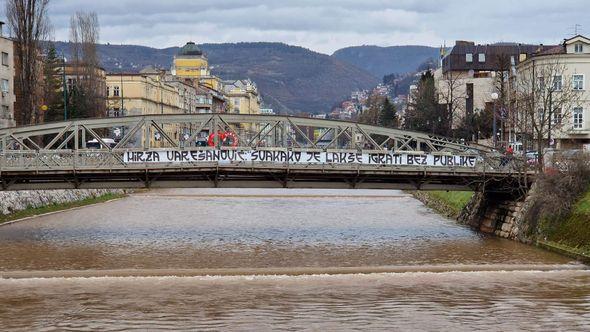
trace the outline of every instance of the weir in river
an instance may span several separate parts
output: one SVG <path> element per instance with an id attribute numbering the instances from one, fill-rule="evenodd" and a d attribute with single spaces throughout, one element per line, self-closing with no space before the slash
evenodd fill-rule
<path id="1" fill-rule="evenodd" d="M 501 330 L 532 329 L 586 330 L 590 328 L 590 273 L 585 266 L 559 255 L 511 241 L 483 235 L 436 214 L 409 195 L 399 191 L 186 189 L 182 190 L 155 190 L 133 194 L 125 199 L 25 220 L 0 227 L 0 327 L 25 330 L 36 329 L 118 330 L 132 327 L 150 329 L 337 329 L 355 327 L 382 329 L 410 329 L 414 328 L 456 330 L 491 329 Z"/>

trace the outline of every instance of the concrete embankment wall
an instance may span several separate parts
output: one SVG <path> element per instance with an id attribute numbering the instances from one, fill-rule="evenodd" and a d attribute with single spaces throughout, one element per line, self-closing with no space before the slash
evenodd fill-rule
<path id="1" fill-rule="evenodd" d="M 31 208 L 37 208 L 54 204 L 59 204 L 79 201 L 90 198 L 94 198 L 109 194 L 125 194 L 124 190 L 87 189 L 86 189 L 84 190 L 50 190 L 28 191 L 10 191 L 0 192 L 0 215 L 8 215 L 13 213 Z"/>
<path id="2" fill-rule="evenodd" d="M 533 202 L 535 187 L 534 185 L 525 197 L 519 197 L 512 195 L 481 192 L 475 193 L 472 199 L 459 215 L 458 220 L 462 223 L 466 224 L 484 233 L 494 234 L 500 237 L 528 243 L 533 242 L 534 232 L 527 220 L 527 213 Z"/>

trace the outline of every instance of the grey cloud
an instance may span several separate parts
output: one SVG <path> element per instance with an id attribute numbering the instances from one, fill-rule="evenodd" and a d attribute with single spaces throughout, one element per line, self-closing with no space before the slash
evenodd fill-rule
<path id="1" fill-rule="evenodd" d="M 584 21 L 584 10 L 580 10 L 580 1 L 568 0 L 559 1 L 507 0 L 484 1 L 466 0 L 338 0 L 197 0 L 118 0 L 86 1 L 52 0 L 50 11 L 57 39 L 67 39 L 69 16 L 77 10 L 94 10 L 99 14 L 102 42 L 123 43 L 137 43 L 150 46 L 163 47 L 178 45 L 189 38 L 199 42 L 276 41 L 299 45 L 327 53 L 341 47 L 360 44 L 392 45 L 399 44 L 425 44 L 437 46 L 446 40 L 449 44 L 456 39 L 470 39 L 482 42 L 507 41 L 536 42 L 557 42 L 567 34 L 567 27 Z"/>

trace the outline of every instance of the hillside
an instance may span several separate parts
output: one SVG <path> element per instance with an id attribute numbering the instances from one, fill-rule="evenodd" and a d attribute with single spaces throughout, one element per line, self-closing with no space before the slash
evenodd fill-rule
<path id="1" fill-rule="evenodd" d="M 415 71 L 420 65 L 430 58 L 438 59 L 440 50 L 436 48 L 424 46 L 393 46 L 389 47 L 369 46 L 356 46 L 341 49 L 336 51 L 332 56 L 338 59 L 347 62 L 365 70 L 375 76 L 381 78 L 386 75 L 391 74 L 402 74 Z"/>
<path id="2" fill-rule="evenodd" d="M 329 111 L 333 104 L 347 96 L 354 90 L 371 88 L 379 83 L 380 79 L 359 68 L 330 56 L 314 52 L 304 48 L 278 43 L 228 43 L 226 44 L 207 44 L 199 45 L 207 55 L 214 74 L 226 79 L 249 78 L 256 82 L 265 102 L 280 112 L 292 113 L 303 112 L 316 113 Z M 99 53 L 103 66 L 109 71 L 137 71 L 148 65 L 168 69 L 178 48 L 157 49 L 143 46 L 121 45 L 99 45 Z M 69 48 L 67 43 L 56 43 L 58 52 L 68 54 Z"/>

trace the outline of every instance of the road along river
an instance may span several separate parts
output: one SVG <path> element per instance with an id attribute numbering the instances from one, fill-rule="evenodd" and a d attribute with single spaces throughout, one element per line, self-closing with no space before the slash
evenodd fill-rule
<path id="1" fill-rule="evenodd" d="M 0 327 L 13 330 L 72 330 L 175 329 L 300 330 L 338 329 L 507 330 L 590 330 L 590 273 L 585 266 L 558 255 L 510 241 L 481 235 L 439 216 L 405 193 L 398 191 L 186 189 L 153 191 L 135 194 L 125 199 L 31 219 L 0 227 Z"/>

